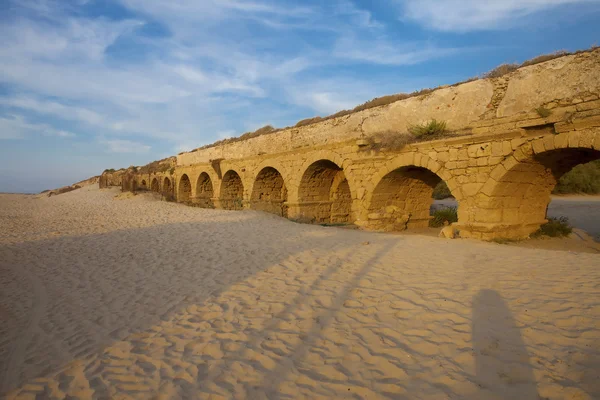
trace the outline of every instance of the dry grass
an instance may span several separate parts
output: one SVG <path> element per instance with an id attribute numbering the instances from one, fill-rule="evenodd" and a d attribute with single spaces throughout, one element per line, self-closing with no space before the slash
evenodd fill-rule
<path id="1" fill-rule="evenodd" d="M 383 131 L 385 132 L 380 132 L 368 137 L 367 140 L 369 142 L 369 146 L 366 148 L 371 150 L 380 151 L 384 149 L 389 150 L 400 150 L 408 144 L 416 142 L 416 138 L 414 136 L 404 133 L 400 133 L 393 131 Z"/>
<path id="2" fill-rule="evenodd" d="M 307 126 L 329 120 L 346 116 L 372 108 L 385 106 L 398 101 L 414 97 L 423 96 L 443 88 L 456 86 L 483 78 L 496 78 L 500 77 L 524 67 L 537 64 L 568 55 L 590 52 L 596 50 L 599 46 L 593 46 L 589 49 L 574 52 L 558 51 L 554 53 L 537 56 L 520 64 L 503 64 L 484 74 L 480 77 L 473 77 L 463 81 L 450 85 L 446 85 L 434 88 L 428 88 L 410 93 L 393 94 L 375 98 L 357 106 L 350 110 L 342 110 L 326 117 L 317 117 L 304 119 L 295 124 L 295 127 Z M 238 137 L 221 140 L 208 145 L 203 146 L 193 150 L 191 152 L 248 139 L 266 134 L 274 133 L 287 128 L 276 129 L 269 125 L 252 132 L 246 133 Z"/>

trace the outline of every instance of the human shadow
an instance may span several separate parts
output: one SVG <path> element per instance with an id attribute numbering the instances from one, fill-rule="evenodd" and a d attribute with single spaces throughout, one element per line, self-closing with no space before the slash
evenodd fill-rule
<path id="1" fill-rule="evenodd" d="M 486 398 L 511 399 L 539 399 L 535 378 L 527 350 L 519 329 L 505 301 L 497 291 L 489 289 L 482 289 L 473 297 L 472 320 L 472 339 L 475 361 L 475 381 L 479 388 L 478 392 L 471 398 L 480 399 Z"/>

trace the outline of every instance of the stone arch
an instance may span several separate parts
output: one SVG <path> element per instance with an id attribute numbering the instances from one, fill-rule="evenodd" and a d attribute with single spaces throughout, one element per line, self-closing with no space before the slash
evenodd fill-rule
<path id="1" fill-rule="evenodd" d="M 242 180 L 239 174 L 230 168 L 223 176 L 220 192 L 220 202 L 221 208 L 229 210 L 239 210 L 243 209 L 243 194 L 244 190 Z"/>
<path id="2" fill-rule="evenodd" d="M 299 218 L 307 221 L 319 223 L 344 223 L 353 222 L 352 211 L 352 197 L 351 186 L 340 164 L 328 159 L 320 159 L 307 166 L 299 183 L 297 195 L 299 209 L 298 214 Z"/>
<path id="3" fill-rule="evenodd" d="M 551 200 L 550 196 L 560 177 L 577 165 L 600 159 L 600 133 L 581 134 L 579 131 L 548 136 L 526 143 L 520 146 L 490 173 L 490 177 L 483 186 L 477 198 L 476 207 L 470 216 L 471 229 L 480 232 L 476 235 L 486 240 L 497 237 L 510 238 L 523 238 L 534 232 L 546 221 L 547 208 Z"/>
<path id="4" fill-rule="evenodd" d="M 141 186 L 145 191 L 147 188 L 147 184 L 146 180 L 143 179 L 141 182 Z"/>
<path id="5" fill-rule="evenodd" d="M 391 231 L 400 231 L 408 228 L 427 227 L 430 219 L 430 208 L 433 201 L 432 196 L 435 186 L 442 180 L 447 183 L 452 194 L 459 203 L 460 207 L 461 194 L 454 182 L 449 179 L 451 175 L 436 161 L 420 153 L 405 153 L 391 160 L 382 167 L 373 177 L 367 191 L 365 202 L 366 209 L 364 219 L 361 225 L 368 229 Z"/>
<path id="6" fill-rule="evenodd" d="M 250 198 L 250 208 L 271 213 L 281 216 L 287 217 L 287 188 L 284 180 L 280 172 L 272 167 L 268 166 L 261 169 L 254 180 L 253 187 Z"/>
<path id="7" fill-rule="evenodd" d="M 213 184 L 210 175 L 206 172 L 202 172 L 199 176 L 196 183 L 196 197 L 195 201 L 200 207 L 205 208 L 214 208 L 213 198 L 214 196 Z"/>
<path id="8" fill-rule="evenodd" d="M 163 194 L 171 194 L 172 192 L 172 185 L 171 180 L 167 177 L 165 177 L 163 181 L 162 190 Z"/>
<path id="9" fill-rule="evenodd" d="M 157 178 L 156 177 L 152 179 L 151 186 L 151 190 L 154 192 L 160 192 L 160 184 Z"/>
<path id="10" fill-rule="evenodd" d="M 191 182 L 187 174 L 183 174 L 180 178 L 179 180 L 178 191 L 177 196 L 178 194 L 178 201 L 183 202 L 189 202 L 191 199 L 191 192 L 192 188 L 191 186 Z"/>

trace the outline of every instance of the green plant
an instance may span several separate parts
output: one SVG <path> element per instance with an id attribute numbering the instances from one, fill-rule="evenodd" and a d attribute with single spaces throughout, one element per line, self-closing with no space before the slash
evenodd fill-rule
<path id="1" fill-rule="evenodd" d="M 447 185 L 444 181 L 440 181 L 435 187 L 432 194 L 432 197 L 437 200 L 442 200 L 453 196 L 450 190 Z"/>
<path id="2" fill-rule="evenodd" d="M 455 207 L 447 207 L 443 208 L 437 209 L 432 213 L 433 218 L 430 220 L 429 225 L 431 227 L 439 227 L 453 223 L 458 221 L 457 208 Z"/>
<path id="3" fill-rule="evenodd" d="M 426 136 L 428 137 L 432 136 L 443 135 L 446 131 L 446 121 L 437 121 L 436 119 L 432 119 L 432 120 L 426 123 L 415 125 L 411 125 L 408 129 L 411 134 L 418 138 Z"/>
<path id="4" fill-rule="evenodd" d="M 562 237 L 567 236 L 572 233 L 572 228 L 568 222 L 568 217 L 560 217 L 556 218 L 550 217 L 547 223 L 543 224 L 538 230 L 530 236 L 535 238 L 543 236 L 556 237 Z"/>
<path id="5" fill-rule="evenodd" d="M 578 165 L 561 177 L 553 192 L 559 194 L 581 193 L 592 194 L 600 194 L 600 160 L 596 160 L 585 164 Z"/>
<path id="6" fill-rule="evenodd" d="M 546 118 L 551 115 L 552 111 L 542 106 L 539 107 L 535 109 L 538 115 L 542 118 Z"/>
<path id="7" fill-rule="evenodd" d="M 170 175 L 173 175 L 175 171 L 175 167 L 171 167 L 169 171 Z"/>

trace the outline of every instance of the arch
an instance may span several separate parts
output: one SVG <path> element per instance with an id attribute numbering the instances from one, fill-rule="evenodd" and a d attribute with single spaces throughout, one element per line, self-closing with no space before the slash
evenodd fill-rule
<path id="1" fill-rule="evenodd" d="M 221 184 L 220 199 L 221 208 L 228 210 L 239 210 L 243 209 L 243 184 L 240 176 L 235 170 L 228 170 L 223 177 Z"/>
<path id="2" fill-rule="evenodd" d="M 189 178 L 187 174 L 183 174 L 180 179 L 179 181 L 178 190 L 178 201 L 183 202 L 189 202 L 191 199 L 191 183 Z"/>
<path id="3" fill-rule="evenodd" d="M 163 193 L 168 194 L 172 192 L 171 184 L 171 180 L 167 177 L 165 177 L 163 181 L 162 191 Z"/>
<path id="4" fill-rule="evenodd" d="M 287 189 L 283 178 L 280 172 L 276 169 L 272 167 L 265 167 L 260 170 L 254 181 L 250 201 L 250 208 L 271 213 L 281 216 L 287 217 Z"/>
<path id="5" fill-rule="evenodd" d="M 482 187 L 475 212 L 470 217 L 472 225 L 492 226 L 482 238 L 500 237 L 511 238 L 523 238 L 536 231 L 546 220 L 547 208 L 551 200 L 550 196 L 560 177 L 577 165 L 600 159 L 600 146 L 593 147 L 594 135 L 587 136 L 587 141 L 582 143 L 577 132 L 550 136 L 523 144 L 518 148 L 490 173 L 490 177 Z"/>
<path id="6" fill-rule="evenodd" d="M 196 197 L 195 201 L 200 207 L 205 208 L 214 208 L 213 198 L 214 194 L 212 180 L 207 172 L 202 172 L 199 176 L 196 183 Z"/>
<path id="7" fill-rule="evenodd" d="M 299 217 L 304 220 L 319 223 L 345 223 L 353 221 L 351 213 L 352 207 L 352 199 L 351 188 L 342 168 L 333 161 L 326 159 L 321 159 L 310 164 L 303 173 L 298 189 Z"/>
<path id="8" fill-rule="evenodd" d="M 142 180 L 141 182 L 141 186 L 144 190 L 147 189 L 147 184 L 146 180 Z"/>
<path id="9" fill-rule="evenodd" d="M 367 229 L 392 231 L 403 230 L 409 228 L 424 227 L 428 226 L 433 190 L 440 181 L 445 181 L 453 197 L 458 201 L 460 213 L 462 194 L 455 181 L 450 179 L 451 175 L 440 163 L 432 159 L 427 155 L 416 152 L 402 154 L 387 162 L 373 177 L 367 186 L 364 204 L 366 208 L 361 225 Z M 405 186 L 412 187 L 409 191 Z"/>
<path id="10" fill-rule="evenodd" d="M 430 219 L 430 209 L 433 201 L 432 196 L 434 188 L 442 179 L 436 174 L 424 167 L 412 165 L 397 168 L 389 172 L 381 178 L 371 193 L 368 205 L 368 222 L 365 226 L 370 229 L 389 231 L 400 231 L 408 228 L 427 227 Z"/>
<path id="11" fill-rule="evenodd" d="M 160 192 L 160 184 L 157 178 L 156 177 L 152 179 L 151 186 L 151 190 L 154 192 Z"/>

